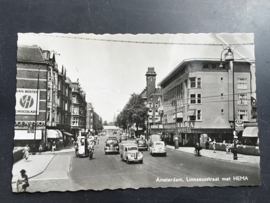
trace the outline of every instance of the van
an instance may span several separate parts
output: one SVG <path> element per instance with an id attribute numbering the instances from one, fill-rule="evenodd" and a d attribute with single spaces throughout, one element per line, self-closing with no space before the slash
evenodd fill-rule
<path id="1" fill-rule="evenodd" d="M 161 135 L 159 134 L 154 134 L 150 136 L 149 141 L 149 146 L 152 146 L 154 141 L 162 141 Z"/>

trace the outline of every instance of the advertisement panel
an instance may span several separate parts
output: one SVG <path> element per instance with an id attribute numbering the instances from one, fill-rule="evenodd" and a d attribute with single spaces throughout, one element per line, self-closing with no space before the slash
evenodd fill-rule
<path id="1" fill-rule="evenodd" d="M 16 114 L 19 115 L 39 115 L 39 102 L 40 94 L 39 90 L 33 89 L 17 88 L 16 97 Z M 36 111 L 37 108 L 37 113 Z"/>

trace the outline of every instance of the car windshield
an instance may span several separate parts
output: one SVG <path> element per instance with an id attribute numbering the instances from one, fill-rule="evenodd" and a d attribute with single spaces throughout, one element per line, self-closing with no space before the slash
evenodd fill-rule
<path id="1" fill-rule="evenodd" d="M 137 147 L 128 147 L 128 151 L 133 150 L 137 150 Z"/>
<path id="2" fill-rule="evenodd" d="M 143 140 L 139 140 L 138 143 L 140 144 L 144 144 L 146 142 Z"/>
<path id="3" fill-rule="evenodd" d="M 165 145 L 162 143 L 155 143 L 155 145 Z"/>
<path id="4" fill-rule="evenodd" d="M 108 144 L 116 144 L 117 142 L 117 140 L 115 139 L 110 139 L 105 142 Z"/>

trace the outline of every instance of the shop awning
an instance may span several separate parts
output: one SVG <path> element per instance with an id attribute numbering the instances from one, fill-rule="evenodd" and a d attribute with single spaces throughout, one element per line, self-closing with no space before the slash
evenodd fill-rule
<path id="1" fill-rule="evenodd" d="M 14 135 L 14 140 L 40 140 L 42 139 L 42 130 L 36 130 L 36 137 L 34 132 L 32 133 L 28 133 L 27 130 L 16 130 L 14 131 L 15 137 Z"/>
<path id="2" fill-rule="evenodd" d="M 73 137 L 73 134 L 72 134 L 68 132 L 63 132 L 65 135 Z"/>
<path id="3" fill-rule="evenodd" d="M 61 131 L 52 129 L 48 129 L 47 132 L 47 138 L 57 139 L 58 138 L 62 138 L 62 134 Z"/>
<path id="4" fill-rule="evenodd" d="M 196 110 L 189 110 L 187 113 L 188 116 L 195 116 L 196 114 Z"/>
<path id="5" fill-rule="evenodd" d="M 246 127 L 243 132 L 242 137 L 258 137 L 258 127 Z"/>

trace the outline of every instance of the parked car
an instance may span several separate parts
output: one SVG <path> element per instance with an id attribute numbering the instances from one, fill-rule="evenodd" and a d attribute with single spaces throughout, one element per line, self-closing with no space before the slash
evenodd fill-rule
<path id="1" fill-rule="evenodd" d="M 129 164 L 131 162 L 136 162 L 143 163 L 143 153 L 141 152 L 139 152 L 138 147 L 137 145 L 128 144 L 126 145 L 121 145 L 120 147 L 122 148 L 121 152 L 120 157 L 123 161 L 125 161 Z"/>
<path id="2" fill-rule="evenodd" d="M 153 141 L 152 144 L 149 149 L 150 150 L 150 154 L 152 155 L 156 154 L 160 154 L 166 156 L 167 152 L 166 151 L 165 143 L 162 141 Z"/>
<path id="3" fill-rule="evenodd" d="M 146 140 L 140 139 L 138 141 L 137 139 L 138 148 L 139 150 L 143 150 L 147 151 L 148 149 L 148 144 Z"/>
<path id="4" fill-rule="evenodd" d="M 119 153 L 119 143 L 117 139 L 115 138 L 108 138 L 105 143 L 104 150 L 105 154 L 110 153 Z"/>

